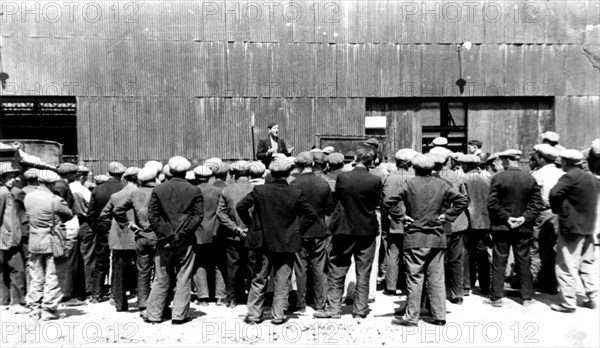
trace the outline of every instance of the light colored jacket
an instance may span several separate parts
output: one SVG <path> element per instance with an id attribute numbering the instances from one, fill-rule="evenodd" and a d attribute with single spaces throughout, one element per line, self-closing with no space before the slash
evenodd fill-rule
<path id="1" fill-rule="evenodd" d="M 5 186 L 0 186 L 0 250 L 8 250 L 9 248 L 18 246 L 20 243 L 22 235 L 21 230 L 21 224 L 17 214 L 16 206 L 14 200 L 14 198 L 10 190 Z"/>

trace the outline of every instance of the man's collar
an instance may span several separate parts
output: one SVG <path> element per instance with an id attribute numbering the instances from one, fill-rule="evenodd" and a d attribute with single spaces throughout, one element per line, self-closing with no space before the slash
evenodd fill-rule
<path id="1" fill-rule="evenodd" d="M 285 178 L 273 178 L 271 182 L 271 184 L 283 184 L 288 185 L 287 179 Z"/>
<path id="2" fill-rule="evenodd" d="M 367 169 L 366 167 L 357 165 L 358 166 L 355 166 L 353 170 L 364 171 L 368 171 L 368 167 Z"/>
<path id="3" fill-rule="evenodd" d="M 249 178 L 244 176 L 237 178 L 236 183 L 247 183 L 249 182 Z"/>

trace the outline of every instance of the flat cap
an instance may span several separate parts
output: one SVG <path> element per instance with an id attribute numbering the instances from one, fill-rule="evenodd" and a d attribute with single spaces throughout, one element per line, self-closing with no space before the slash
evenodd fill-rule
<path id="1" fill-rule="evenodd" d="M 204 161 L 203 164 L 203 165 L 207 166 L 213 171 L 219 167 L 223 162 L 220 158 L 213 157 L 215 158 L 210 158 Z"/>
<path id="2" fill-rule="evenodd" d="M 169 177 L 172 176 L 169 164 L 166 164 L 162 169 L 162 174 L 164 174 L 164 175 Z"/>
<path id="3" fill-rule="evenodd" d="M 189 181 L 193 180 L 197 179 L 196 178 L 195 174 L 193 170 L 189 170 L 186 172 L 185 179 Z"/>
<path id="4" fill-rule="evenodd" d="M 79 170 L 79 166 L 76 165 L 72 163 L 61 163 L 58 167 L 57 172 L 60 174 L 64 174 L 75 173 Z"/>
<path id="5" fill-rule="evenodd" d="M 309 151 L 311 153 L 322 153 L 322 149 L 318 148 L 314 148 Z"/>
<path id="6" fill-rule="evenodd" d="M 446 146 L 448 145 L 448 141 L 447 138 L 443 137 L 436 137 L 432 142 L 433 145 L 436 146 Z"/>
<path id="7" fill-rule="evenodd" d="M 169 165 L 171 173 L 183 173 L 188 171 L 191 167 L 191 163 L 185 158 L 181 156 L 173 156 L 169 161 Z"/>
<path id="8" fill-rule="evenodd" d="M 596 155 L 600 155 L 600 138 L 593 140 L 591 144 L 591 151 L 595 153 Z"/>
<path id="9" fill-rule="evenodd" d="M 11 163 L 2 162 L 4 163 L 0 163 L 0 175 L 4 174 L 13 173 L 18 173 L 19 171 L 19 170 L 14 168 Z"/>
<path id="10" fill-rule="evenodd" d="M 487 156 L 486 163 L 490 163 L 499 158 L 500 152 L 498 152 L 491 154 L 488 158 Z"/>
<path id="11" fill-rule="evenodd" d="M 336 152 L 329 154 L 328 157 L 329 163 L 332 165 L 336 165 L 343 164 L 345 159 L 343 154 Z"/>
<path id="12" fill-rule="evenodd" d="M 322 149 L 322 152 L 326 154 L 327 155 L 333 153 L 335 150 L 333 146 L 326 146 L 326 147 Z"/>
<path id="13" fill-rule="evenodd" d="M 276 157 L 269 165 L 269 170 L 272 172 L 284 172 L 289 171 L 292 169 L 293 163 L 287 158 Z"/>
<path id="14" fill-rule="evenodd" d="M 32 168 L 31 168 L 26 171 L 25 170 L 24 174 L 23 174 L 26 179 L 34 179 L 38 178 L 38 169 Z"/>
<path id="15" fill-rule="evenodd" d="M 38 181 L 41 182 L 46 183 L 50 183 L 57 182 L 61 180 L 60 176 L 55 172 L 50 170 L 39 170 L 38 175 Z"/>
<path id="16" fill-rule="evenodd" d="M 256 161 L 249 163 L 249 170 L 252 175 L 262 175 L 266 171 L 266 167 L 265 166 L 262 162 Z"/>
<path id="17" fill-rule="evenodd" d="M 217 175 L 228 173 L 229 169 L 229 164 L 225 162 L 223 162 L 217 166 L 213 171 L 214 174 Z"/>
<path id="18" fill-rule="evenodd" d="M 100 184 L 105 182 L 109 180 L 109 177 L 106 175 L 102 174 L 100 175 L 96 175 L 94 178 L 94 182 L 95 180 L 96 184 Z"/>
<path id="19" fill-rule="evenodd" d="M 429 152 L 430 153 L 428 154 L 437 156 L 438 160 L 442 162 L 436 162 L 439 163 L 443 163 L 447 161 L 449 157 L 452 152 L 449 150 L 440 146 L 432 148 Z"/>
<path id="20" fill-rule="evenodd" d="M 464 153 L 460 152 L 450 152 L 449 155 L 449 157 L 457 161 L 458 161 L 460 156 L 464 155 Z"/>
<path id="21" fill-rule="evenodd" d="M 424 170 L 433 169 L 435 165 L 435 163 L 434 156 L 427 154 L 428 155 L 418 154 L 413 158 L 412 163 L 415 168 L 424 169 Z"/>
<path id="22" fill-rule="evenodd" d="M 163 167 L 162 163 L 159 162 L 154 160 L 152 160 L 145 163 L 144 167 L 152 168 L 154 170 L 158 173 L 159 172 L 163 169 Z"/>
<path id="23" fill-rule="evenodd" d="M 370 138 L 364 142 L 365 145 L 373 147 L 377 150 L 380 144 L 379 141 L 375 138 Z"/>
<path id="24" fill-rule="evenodd" d="M 559 154 L 558 150 L 554 147 L 548 144 L 538 144 L 533 147 L 534 151 L 538 152 L 543 157 L 551 160 L 555 160 L 559 155 Z"/>
<path id="25" fill-rule="evenodd" d="M 478 164 L 481 162 L 481 158 L 479 156 L 471 154 L 461 154 L 457 159 L 459 162 L 469 164 Z"/>
<path id="26" fill-rule="evenodd" d="M 520 158 L 522 155 L 522 151 L 514 149 L 509 149 L 499 154 L 499 157 L 514 158 Z"/>
<path id="27" fill-rule="evenodd" d="M 78 166 L 78 167 L 77 173 L 80 174 L 88 174 L 90 172 L 89 168 L 88 168 L 84 166 Z"/>
<path id="28" fill-rule="evenodd" d="M 317 163 L 322 164 L 327 162 L 328 160 L 327 155 L 326 155 L 322 152 L 316 152 L 318 153 L 313 153 L 312 159 L 314 163 Z"/>
<path id="29" fill-rule="evenodd" d="M 559 134 L 555 132 L 551 131 L 547 131 L 541 135 L 542 139 L 543 140 L 547 140 L 553 142 L 559 142 L 560 138 Z"/>
<path id="30" fill-rule="evenodd" d="M 273 121 L 274 122 L 270 122 L 267 127 L 269 129 L 270 129 L 275 126 L 279 124 L 278 123 Z"/>
<path id="31" fill-rule="evenodd" d="M 139 173 L 140 169 L 141 168 L 135 167 L 128 167 L 125 171 L 122 176 L 125 177 L 131 177 L 135 176 Z"/>
<path id="32" fill-rule="evenodd" d="M 124 165 L 118 162 L 111 162 L 108 166 L 108 172 L 111 174 L 122 174 L 125 172 L 126 168 Z"/>
<path id="33" fill-rule="evenodd" d="M 240 160 L 235 162 L 230 165 L 230 169 L 236 172 L 244 172 L 249 170 L 250 168 L 250 163 L 247 161 Z"/>
<path id="34" fill-rule="evenodd" d="M 306 152 L 302 152 L 297 155 L 294 162 L 299 165 L 305 166 L 309 166 L 312 165 L 313 161 L 313 154 L 309 152 L 305 151 Z"/>
<path id="35" fill-rule="evenodd" d="M 193 172 L 196 176 L 203 177 L 210 177 L 213 175 L 213 171 L 212 170 L 209 166 L 205 165 L 200 165 L 193 170 Z"/>
<path id="36" fill-rule="evenodd" d="M 398 160 L 407 161 L 411 161 L 418 153 L 414 150 L 409 148 L 405 148 L 397 151 L 395 155 L 395 159 Z"/>
<path id="37" fill-rule="evenodd" d="M 573 164 L 580 164 L 582 163 L 584 158 L 582 153 L 580 151 L 572 149 L 568 149 L 561 152 L 560 155 L 561 158 Z"/>
<path id="38" fill-rule="evenodd" d="M 154 168 L 145 166 L 144 168 L 140 169 L 137 176 L 139 181 L 146 182 L 155 180 L 156 176 L 157 176 L 157 172 Z"/>

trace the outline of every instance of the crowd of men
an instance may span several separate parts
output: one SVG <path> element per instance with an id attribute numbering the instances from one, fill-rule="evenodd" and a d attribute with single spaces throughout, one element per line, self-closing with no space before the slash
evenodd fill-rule
<path id="1" fill-rule="evenodd" d="M 529 154 L 530 171 L 519 167 L 523 152 L 513 149 L 486 155 L 479 140 L 469 141 L 467 154 L 450 152 L 446 138 L 436 138 L 428 154 L 400 148 L 393 164 L 381 161 L 378 140 L 371 139 L 358 146 L 351 164 L 331 147 L 302 152 L 292 158 L 292 151 L 278 135 L 278 124 L 269 124 L 269 137 L 259 142 L 256 162 L 238 161 L 228 164 L 215 157 L 194 168 L 188 159 L 175 155 L 166 165 L 150 160 L 142 169 L 111 162 L 105 176 L 96 176 L 94 186 L 88 179 L 89 169 L 66 162 L 54 170 L 28 169 L 22 173 L 9 163 L 0 163 L 1 301 L 15 314 L 26 314 L 45 321 L 60 318 L 59 305 L 76 306 L 110 300 L 117 312 L 128 311 L 128 298 L 137 295 L 137 306 L 146 323 L 156 323 L 170 319 L 173 324 L 186 323 L 192 300 L 203 306 L 216 299 L 216 304 L 232 308 L 245 301 L 248 310 L 245 323 L 262 323 L 270 279 L 274 290 L 270 316 L 273 324 L 286 323 L 289 311 L 304 312 L 312 304 L 315 318 L 340 318 L 349 270 L 355 270 L 352 316 L 365 319 L 379 278 L 383 281 L 385 296 L 407 295 L 406 307 L 397 309 L 392 324 L 414 326 L 425 309 L 432 324 L 446 324 L 446 300 L 459 306 L 474 289 L 489 297 L 485 302 L 494 307 L 502 307 L 506 280 L 521 293 L 524 307 L 535 303 L 535 290 L 560 296 L 550 309 L 571 314 L 579 306 L 597 308 L 598 292 L 594 243 L 598 229 L 598 203 L 600 192 L 600 138 L 583 152 L 561 147 L 557 133 L 547 132 Z M 55 257 L 56 236 L 66 237 L 66 256 Z M 296 276 L 296 305 L 289 305 L 292 273 Z M 576 302 L 577 282 L 582 281 L 586 298 L 581 304 Z M 511 273 L 509 258 L 514 259 L 514 278 Z"/>

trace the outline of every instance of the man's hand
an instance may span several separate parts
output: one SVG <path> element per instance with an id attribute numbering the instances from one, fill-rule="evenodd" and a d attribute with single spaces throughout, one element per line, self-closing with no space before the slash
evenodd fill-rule
<path id="1" fill-rule="evenodd" d="M 414 224 L 414 219 L 413 219 L 409 216 L 404 216 L 403 221 L 405 226 L 407 227 L 410 226 L 413 222 Z"/>
<path id="2" fill-rule="evenodd" d="M 245 238 L 247 235 L 248 228 L 243 229 L 238 227 L 236 230 L 236 233 L 241 237 Z"/>
<path id="3" fill-rule="evenodd" d="M 292 146 L 288 145 L 287 148 L 288 153 L 292 154 L 291 153 L 293 152 L 294 148 L 294 146 Z"/>
<path id="4" fill-rule="evenodd" d="M 272 154 L 273 153 L 276 151 L 274 148 L 269 148 L 267 152 L 268 153 Z"/>
<path id="5" fill-rule="evenodd" d="M 516 218 L 514 217 L 510 217 L 508 220 L 509 226 L 513 229 L 519 228 L 525 221 L 525 218 L 521 216 L 521 217 Z"/>
<path id="6" fill-rule="evenodd" d="M 446 214 L 440 214 L 442 215 L 438 216 L 437 221 L 442 224 L 446 223 L 447 219 L 445 215 Z"/>

